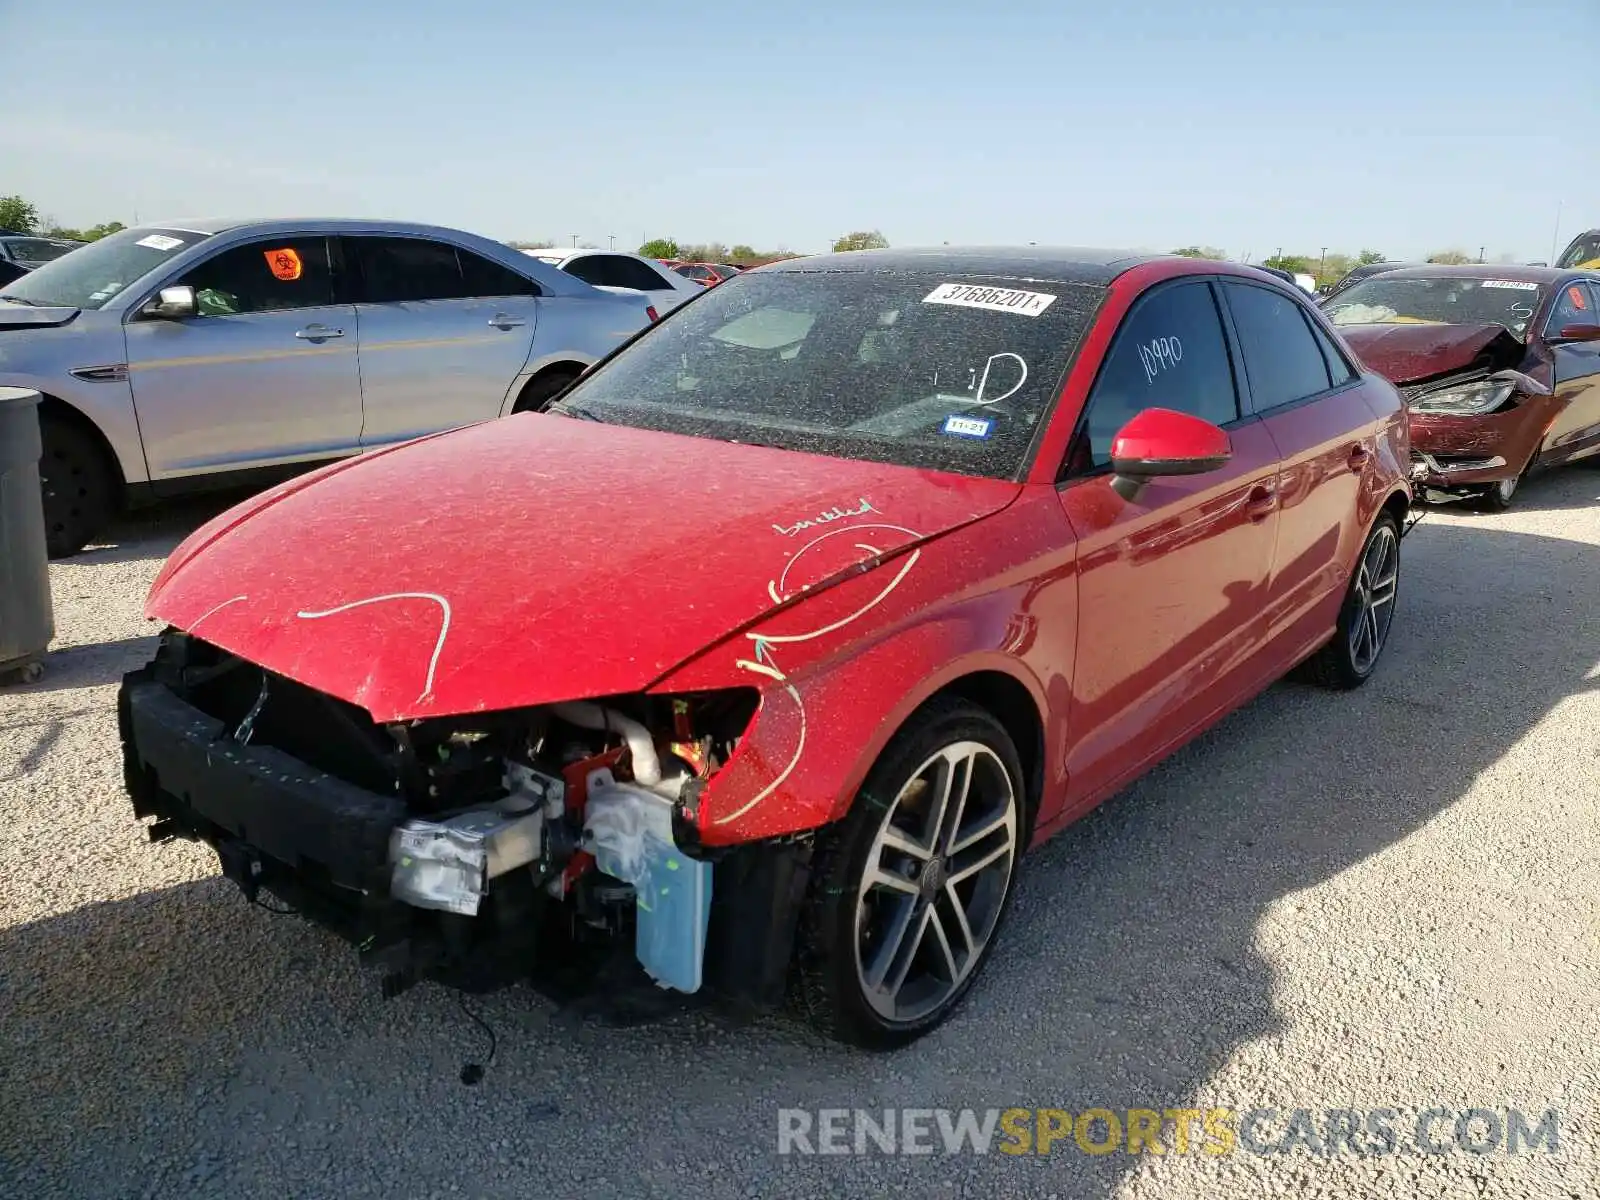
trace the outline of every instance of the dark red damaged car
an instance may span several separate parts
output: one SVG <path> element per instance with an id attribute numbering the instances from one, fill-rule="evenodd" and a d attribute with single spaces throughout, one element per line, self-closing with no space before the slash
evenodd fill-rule
<path id="1" fill-rule="evenodd" d="M 549 407 L 378 451 L 271 490 L 204 525 L 173 553 L 152 588 L 146 614 L 168 625 L 153 664 L 126 677 L 118 699 L 128 787 L 154 838 L 204 839 L 249 897 L 262 888 L 345 933 L 386 970 L 390 994 L 421 975 L 467 986 L 571 970 L 592 956 L 669 988 L 775 1003 L 789 989 L 809 1018 L 849 1042 L 894 1045 L 933 1029 L 960 1001 L 995 946 L 1024 851 L 1082 815 L 1296 666 L 1330 688 L 1357 688 L 1375 672 L 1395 615 L 1409 487 L 1405 410 L 1393 386 L 1358 367 L 1306 296 L 1260 272 L 1229 264 L 1099 251 L 941 250 L 817 256 L 730 278 L 615 352 Z"/>
<path id="2" fill-rule="evenodd" d="M 1408 403 L 1412 449 L 1412 481 L 1437 499 L 1471 496 L 1490 508 L 1505 509 L 1529 472 L 1600 453 L 1600 273 L 1534 266 L 1414 266 L 1361 280 L 1325 304 L 1324 311 L 1365 364 L 1398 386 Z"/>

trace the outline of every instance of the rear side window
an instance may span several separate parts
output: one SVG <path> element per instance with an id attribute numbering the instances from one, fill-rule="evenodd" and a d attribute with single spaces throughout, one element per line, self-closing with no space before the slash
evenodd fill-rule
<path id="1" fill-rule="evenodd" d="M 197 265 L 173 283 L 194 287 L 200 315 L 222 316 L 317 307 L 333 303 L 328 240 L 320 236 L 255 240 L 225 251 Z"/>
<path id="2" fill-rule="evenodd" d="M 1090 394 L 1085 419 L 1088 461 L 1083 460 L 1081 449 L 1074 457 L 1073 470 L 1108 465 L 1112 441 L 1123 426 L 1139 412 L 1158 407 L 1189 413 L 1222 426 L 1240 417 L 1231 363 L 1216 303 L 1209 284 L 1200 281 L 1163 287 L 1138 303 L 1119 329 Z"/>
<path id="3" fill-rule="evenodd" d="M 1298 303 L 1264 287 L 1227 283 L 1223 284 L 1238 336 L 1256 412 L 1264 411 L 1326 391 L 1331 385 L 1330 367 Z"/>
<path id="4" fill-rule="evenodd" d="M 1355 379 L 1356 373 L 1334 341 L 1313 318 L 1306 317 L 1307 322 L 1323 354 L 1331 386 L 1339 387 Z"/>
<path id="5" fill-rule="evenodd" d="M 461 298 L 468 294 L 455 247 L 445 243 L 420 238 L 356 237 L 345 242 L 351 253 L 362 285 L 361 298 L 367 302 L 386 303 Z"/>
<path id="6" fill-rule="evenodd" d="M 533 281 L 500 264 L 465 250 L 456 249 L 463 276 L 463 290 L 466 295 L 476 297 L 526 296 L 538 294 L 538 287 Z"/>

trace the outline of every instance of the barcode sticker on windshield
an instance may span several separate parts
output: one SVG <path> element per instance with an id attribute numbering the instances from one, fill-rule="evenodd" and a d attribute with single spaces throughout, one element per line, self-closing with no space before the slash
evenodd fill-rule
<path id="1" fill-rule="evenodd" d="M 185 244 L 182 239 L 160 234 L 152 234 L 138 240 L 137 245 L 154 249 L 160 251 L 170 251 Z"/>
<path id="2" fill-rule="evenodd" d="M 1036 317 L 1052 304 L 1056 295 L 1020 290 L 952 283 L 945 283 L 936 288 L 925 297 L 923 302 L 1016 313 Z"/>
<path id="3" fill-rule="evenodd" d="M 1537 283 L 1507 280 L 1491 280 L 1483 280 L 1480 286 L 1484 288 L 1495 288 L 1534 291 L 1538 291 Z"/>

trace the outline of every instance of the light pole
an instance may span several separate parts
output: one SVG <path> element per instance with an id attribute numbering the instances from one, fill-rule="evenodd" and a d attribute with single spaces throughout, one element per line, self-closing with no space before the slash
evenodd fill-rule
<path id="1" fill-rule="evenodd" d="M 1324 272 L 1326 263 L 1326 253 L 1327 247 L 1323 246 L 1321 249 L 1321 253 L 1319 263 L 1319 275 Z"/>
<path id="2" fill-rule="evenodd" d="M 615 235 L 608 235 L 610 245 L 610 249 L 615 250 L 615 243 L 616 239 Z"/>

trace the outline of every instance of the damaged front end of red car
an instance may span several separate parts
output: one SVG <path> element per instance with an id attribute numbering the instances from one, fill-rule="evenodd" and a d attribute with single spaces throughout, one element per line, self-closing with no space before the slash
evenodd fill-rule
<path id="1" fill-rule="evenodd" d="M 757 689 L 746 687 L 679 695 L 641 694 L 476 715 L 378 722 L 362 708 L 284 677 L 179 630 L 168 630 L 151 665 L 126 677 L 118 702 L 128 790 L 153 842 L 186 837 L 215 847 L 224 873 L 254 902 L 263 890 L 357 945 L 363 960 L 382 968 L 384 994 L 395 995 L 422 978 L 477 992 L 541 974 L 556 979 L 611 963 L 628 949 L 655 984 L 687 994 L 703 989 L 766 1005 L 780 999 L 809 847 L 804 835 L 712 849 L 701 844 L 697 819 L 701 796 L 738 749 L 760 703 Z"/>
<path id="2" fill-rule="evenodd" d="M 1530 358 L 1528 345 L 1498 325 L 1349 326 L 1341 331 L 1367 364 L 1394 383 L 1407 402 L 1411 445 L 1411 481 L 1428 500 L 1445 501 L 1478 494 L 1497 486 L 1514 487 L 1536 453 L 1555 410 L 1546 365 Z"/>

